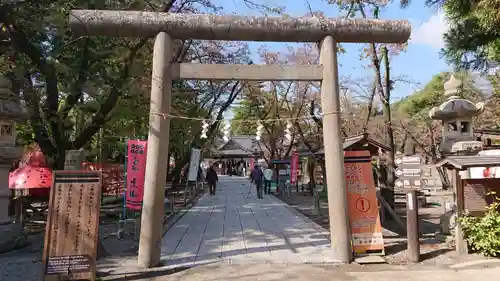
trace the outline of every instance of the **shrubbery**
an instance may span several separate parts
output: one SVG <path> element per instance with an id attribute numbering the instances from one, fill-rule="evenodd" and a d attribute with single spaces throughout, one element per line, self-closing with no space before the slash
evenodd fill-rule
<path id="1" fill-rule="evenodd" d="M 495 197 L 494 202 L 488 207 L 484 217 L 475 217 L 469 214 L 466 214 L 459 219 L 461 223 L 468 245 L 471 250 L 486 256 L 495 257 L 500 257 L 500 199 L 494 194 L 491 195 Z"/>

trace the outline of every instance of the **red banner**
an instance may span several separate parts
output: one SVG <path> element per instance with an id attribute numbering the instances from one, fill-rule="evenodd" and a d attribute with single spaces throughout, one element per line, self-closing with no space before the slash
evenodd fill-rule
<path id="1" fill-rule="evenodd" d="M 290 184 L 294 184 L 298 181 L 297 180 L 299 161 L 299 157 L 298 153 L 294 152 L 292 154 L 290 168 Z"/>
<path id="2" fill-rule="evenodd" d="M 344 162 L 345 176 L 348 192 L 348 199 L 352 238 L 353 249 L 356 256 L 362 255 L 368 253 L 384 255 L 384 244 L 378 206 L 378 202 L 376 192 L 373 176 L 370 151 L 346 151 L 344 154 Z"/>
<path id="3" fill-rule="evenodd" d="M 144 191 L 144 186 L 146 162 L 147 148 L 147 141 L 135 140 L 128 140 L 128 156 L 127 163 L 126 186 L 126 204 L 127 208 L 134 210 L 139 210 L 142 208 L 142 204 Z"/>

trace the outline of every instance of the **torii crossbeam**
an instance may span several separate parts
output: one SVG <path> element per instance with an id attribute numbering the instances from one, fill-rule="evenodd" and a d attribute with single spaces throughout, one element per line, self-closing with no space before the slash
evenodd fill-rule
<path id="1" fill-rule="evenodd" d="M 91 36 L 156 37 L 153 55 L 152 83 L 145 187 L 138 259 L 139 266 L 148 267 L 156 266 L 160 261 L 163 212 L 164 188 L 168 159 L 169 127 L 169 118 L 163 118 L 159 113 L 166 115 L 170 112 L 172 79 L 235 80 L 258 80 L 321 81 L 321 101 L 323 115 L 325 159 L 327 179 L 332 258 L 344 264 L 352 261 L 351 238 L 347 208 L 347 190 L 344 175 L 343 155 L 341 131 L 339 91 L 336 42 L 383 43 L 403 43 L 407 41 L 411 32 L 410 24 L 406 21 L 391 21 L 364 19 L 344 19 L 272 17 L 249 17 L 229 15 L 185 14 L 127 11 L 73 10 L 70 15 L 70 26 L 76 34 Z M 172 63 L 172 39 L 191 39 L 214 40 L 294 42 L 321 42 L 320 64 L 312 66 L 293 66 L 281 67 L 262 65 L 212 65 L 181 63 Z"/>

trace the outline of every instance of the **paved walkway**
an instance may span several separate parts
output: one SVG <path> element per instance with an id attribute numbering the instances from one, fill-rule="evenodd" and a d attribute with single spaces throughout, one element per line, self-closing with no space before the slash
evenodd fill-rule
<path id="1" fill-rule="evenodd" d="M 218 262 L 237 263 L 255 262 L 260 263 L 324 263 L 335 262 L 329 258 L 330 241 L 328 232 L 307 218 L 295 214 L 283 203 L 268 195 L 264 195 L 264 200 L 257 199 L 255 187 L 250 185 L 246 178 L 232 177 L 221 177 L 215 196 L 205 194 L 164 236 L 162 244 L 162 260 L 167 267 L 181 267 Z"/>
<path id="2" fill-rule="evenodd" d="M 219 264 L 199 266 L 178 272 L 158 269 L 154 271 L 130 274 L 125 276 L 115 275 L 103 278 L 107 281 L 228 281 L 284 281 L 302 281 L 306 280 L 317 281 L 440 281 L 494 280 L 500 273 L 500 268 L 486 268 L 462 270 L 452 270 L 435 267 L 426 269 L 410 269 L 399 266 L 387 266 L 373 265 L 369 267 L 363 266 L 322 266 L 306 264 L 295 264 L 291 265 L 277 264 L 231 264 Z"/>

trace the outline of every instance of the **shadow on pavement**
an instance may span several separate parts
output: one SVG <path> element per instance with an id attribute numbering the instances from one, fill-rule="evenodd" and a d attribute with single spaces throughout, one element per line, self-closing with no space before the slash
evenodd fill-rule
<path id="1" fill-rule="evenodd" d="M 149 279 L 158 277 L 162 276 L 166 276 L 180 272 L 185 271 L 191 267 L 178 267 L 173 269 L 160 270 L 141 272 L 134 272 L 123 274 L 98 274 L 98 277 L 100 277 L 107 281 L 129 281 Z"/>

